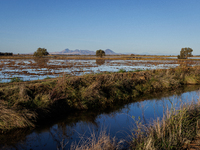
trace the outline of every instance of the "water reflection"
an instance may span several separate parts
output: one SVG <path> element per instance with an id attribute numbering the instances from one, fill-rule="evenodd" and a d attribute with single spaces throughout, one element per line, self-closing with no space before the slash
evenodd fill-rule
<path id="1" fill-rule="evenodd" d="M 99 66 L 105 64 L 105 59 L 96 59 L 96 64 Z"/>
<path id="2" fill-rule="evenodd" d="M 38 67 L 41 68 L 46 68 L 47 66 L 48 61 L 49 63 L 49 59 L 48 58 L 44 58 L 40 59 L 41 58 L 35 58 L 34 60 Z"/>
<path id="3" fill-rule="evenodd" d="M 161 69 L 174 68 L 179 66 L 180 65 L 184 65 L 185 61 L 173 60 L 111 60 L 104 60 L 100 59 L 88 60 L 62 60 L 43 58 L 41 58 L 36 59 L 20 59 L 22 60 L 14 59 L 2 59 L 0 63 L 0 76 L 1 82 L 10 82 L 9 78 L 15 77 L 19 77 L 24 79 L 22 80 L 32 80 L 43 79 L 47 77 L 57 77 L 66 73 L 70 75 L 81 75 L 91 73 L 98 73 L 107 71 L 110 72 L 116 72 L 121 69 L 125 69 L 127 71 L 141 70 L 152 69 Z M 200 60 L 191 61 L 193 60 L 187 60 L 186 65 L 192 66 L 196 66 L 200 64 Z"/>
<path id="4" fill-rule="evenodd" d="M 161 117 L 164 111 L 167 107 L 171 107 L 171 103 L 172 105 L 177 106 L 181 103 L 188 102 L 199 98 L 198 91 L 200 86 L 187 86 L 171 91 L 167 91 L 160 93 L 152 93 L 133 100 L 137 102 L 127 103 L 123 103 L 111 106 L 113 107 L 105 110 L 97 110 L 99 109 L 89 111 L 73 112 L 67 114 L 63 114 L 63 116 L 51 122 L 46 122 L 43 126 L 32 131 L 28 130 L 23 131 L 19 130 L 11 133 L 7 135 L 0 135 L 0 149 L 52 149 L 61 148 L 66 142 L 67 144 L 65 148 L 68 149 L 72 142 L 79 141 L 83 137 L 89 137 L 92 132 L 96 132 L 94 133 L 97 134 L 104 128 L 106 128 L 108 133 L 110 133 L 111 137 L 127 139 L 128 134 L 132 135 L 131 134 L 131 129 L 134 122 L 132 115 L 136 118 L 140 117 L 144 119 L 147 124 L 154 118 Z"/>

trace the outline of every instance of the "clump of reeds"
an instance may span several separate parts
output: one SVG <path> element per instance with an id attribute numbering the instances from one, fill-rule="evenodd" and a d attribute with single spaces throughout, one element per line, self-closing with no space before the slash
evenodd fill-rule
<path id="1" fill-rule="evenodd" d="M 137 127 L 132 135 L 133 139 L 131 143 L 131 147 L 134 149 L 147 150 L 159 150 L 161 149 L 166 150 L 179 149 L 183 149 L 188 147 L 191 140 L 196 136 L 197 132 L 197 122 L 200 117 L 200 101 L 197 102 L 199 103 L 194 103 L 186 105 L 181 105 L 181 109 L 177 110 L 175 108 L 167 109 L 162 119 L 157 118 L 159 119 L 152 121 L 154 122 L 150 125 L 145 125 L 140 121 L 136 121 L 136 125 Z"/>
<path id="2" fill-rule="evenodd" d="M 34 124 L 29 120 L 30 118 L 28 117 L 35 117 L 34 114 L 31 113 L 26 110 L 28 112 L 25 112 L 25 110 L 22 112 L 18 112 L 13 109 L 10 109 L 5 106 L 1 103 L 0 104 L 0 132 L 2 132 L 2 133 L 8 130 L 20 128 L 34 127 Z"/>
<path id="3" fill-rule="evenodd" d="M 70 150 L 117 150 L 122 148 L 122 147 L 121 143 L 125 142 L 121 140 L 122 141 L 117 142 L 115 138 L 116 137 L 112 138 L 111 138 L 109 134 L 106 134 L 106 131 L 104 130 L 100 132 L 99 135 L 97 135 L 93 132 L 90 137 L 86 138 L 83 137 L 78 143 L 73 143 L 71 146 Z"/>

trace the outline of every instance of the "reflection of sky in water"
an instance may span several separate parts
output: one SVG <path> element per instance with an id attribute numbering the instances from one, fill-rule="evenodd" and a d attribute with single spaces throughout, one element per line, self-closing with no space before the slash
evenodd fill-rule
<path id="1" fill-rule="evenodd" d="M 134 120 L 132 117 L 134 116 L 137 121 L 139 116 L 142 120 L 144 118 L 147 124 L 158 117 L 163 117 L 163 110 L 170 108 L 173 103 L 173 108 L 178 108 L 180 103 L 187 103 L 193 100 L 197 100 L 199 97 L 198 91 L 194 91 L 192 92 L 187 92 L 183 93 L 179 96 L 175 95 L 167 97 L 163 97 L 158 99 L 155 98 L 150 100 L 147 99 L 143 101 L 139 102 L 135 102 L 128 104 L 121 109 L 117 111 L 107 114 L 105 113 L 98 115 L 93 123 L 88 121 L 79 121 L 70 125 L 63 125 L 63 129 L 59 124 L 55 124 L 45 129 L 37 129 L 27 136 L 26 139 L 18 143 L 16 147 L 22 147 L 19 145 L 23 145 L 27 149 L 31 149 L 35 150 L 39 148 L 40 149 L 55 149 L 61 143 L 58 143 L 64 139 L 64 143 L 69 142 L 66 146 L 67 150 L 69 148 L 70 144 L 76 140 L 78 142 L 80 139 L 80 137 L 90 137 L 91 133 L 95 132 L 96 135 L 102 130 L 106 128 L 106 132 L 110 134 L 111 137 L 116 137 L 117 140 L 122 139 L 130 140 L 129 136 L 134 126 Z"/>
<path id="2" fill-rule="evenodd" d="M 110 72 L 116 72 L 120 70 L 121 69 L 125 69 L 126 71 L 143 70 L 150 69 L 148 70 L 155 69 L 162 69 L 173 68 L 179 66 L 179 64 L 162 64 L 165 63 L 173 63 L 173 61 L 167 60 L 113 60 L 106 60 L 101 64 L 100 65 L 96 64 L 96 60 L 57 60 L 49 59 L 51 60 L 46 60 L 46 66 L 37 66 L 41 64 L 39 63 L 41 62 L 38 63 L 31 59 L 29 60 L 20 60 L 4 59 L 6 60 L 2 60 L 4 64 L 0 71 L 0 76 L 1 82 L 8 82 L 11 80 L 7 78 L 9 78 L 18 77 L 23 79 L 24 81 L 28 80 L 43 79 L 47 77 L 52 77 L 50 78 L 61 76 L 65 74 L 72 75 L 81 75 L 91 73 L 98 73 L 107 71 Z M 7 66 L 6 65 L 10 62 L 14 62 L 14 63 L 11 67 Z M 146 64 L 144 63 L 149 63 L 147 62 L 158 63 L 158 65 L 150 64 Z M 27 74 L 23 73 L 21 72 L 27 72 Z M 17 66 L 17 69 L 13 68 Z M 51 66 L 55 66 L 52 69 Z M 22 64 L 24 65 L 19 65 Z"/>

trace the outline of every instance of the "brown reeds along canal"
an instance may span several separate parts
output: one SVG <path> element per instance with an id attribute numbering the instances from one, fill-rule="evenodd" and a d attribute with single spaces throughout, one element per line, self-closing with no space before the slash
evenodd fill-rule
<path id="1" fill-rule="evenodd" d="M 17 130 L 7 134 L 0 134 L 0 149 L 30 149 L 34 150 L 43 149 L 61 149 L 62 146 L 65 145 L 65 149 L 69 149 L 71 144 L 76 142 L 77 143 L 83 138 L 91 137 L 91 133 L 95 133 L 96 135 L 103 130 L 110 134 L 111 137 L 116 137 L 118 140 L 123 139 L 127 141 L 131 141 L 131 133 L 133 132 L 134 122 L 134 117 L 136 121 L 139 118 L 148 124 L 149 122 L 158 117 L 162 117 L 164 110 L 168 107 L 174 107 L 178 109 L 181 103 L 189 103 L 198 99 L 199 99 L 199 85 L 189 85 L 177 89 L 172 91 L 165 91 L 161 93 L 158 92 L 149 94 L 133 100 L 134 101 L 126 104 L 115 105 L 112 109 L 108 109 L 103 111 L 98 111 L 98 109 L 95 111 L 78 111 L 62 115 L 62 117 L 58 117 L 57 120 L 41 125 L 40 128 L 36 128 L 33 130 Z"/>

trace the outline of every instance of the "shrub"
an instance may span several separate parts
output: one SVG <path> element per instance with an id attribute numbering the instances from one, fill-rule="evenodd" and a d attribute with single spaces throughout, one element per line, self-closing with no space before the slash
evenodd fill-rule
<path id="1" fill-rule="evenodd" d="M 96 52 L 96 56 L 101 57 L 101 59 L 104 55 L 105 57 L 105 51 L 104 51 L 100 49 L 101 50 L 97 50 Z"/>
<path id="2" fill-rule="evenodd" d="M 49 53 L 48 54 L 47 49 L 43 48 L 38 48 L 37 51 L 34 52 L 34 56 L 39 57 L 45 56 L 50 54 Z"/>
<path id="3" fill-rule="evenodd" d="M 177 56 L 179 60 L 180 59 L 187 59 L 187 57 L 191 57 L 192 55 L 193 50 L 190 48 L 182 48 L 180 52 L 180 55 Z"/>

